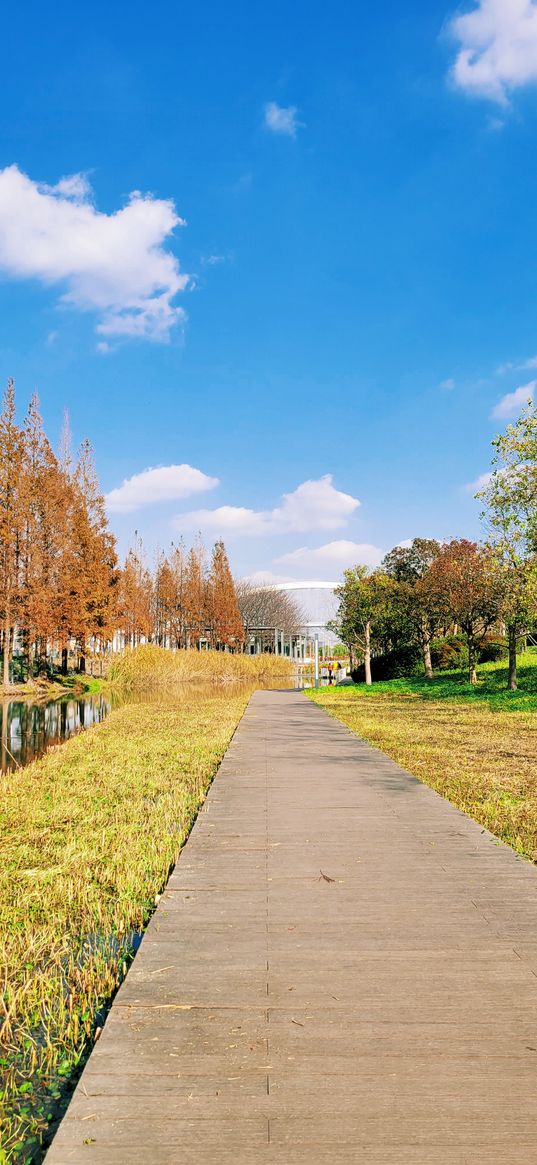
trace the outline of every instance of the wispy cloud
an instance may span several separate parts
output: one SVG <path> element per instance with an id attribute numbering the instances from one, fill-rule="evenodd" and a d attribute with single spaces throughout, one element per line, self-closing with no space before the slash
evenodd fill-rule
<path id="1" fill-rule="evenodd" d="M 123 513 L 132 512 L 146 505 L 187 498 L 197 493 L 213 489 L 219 484 L 218 480 L 187 464 L 182 464 L 147 469 L 123 481 L 122 485 L 110 491 L 106 496 L 107 506 L 110 512 Z"/>
<path id="2" fill-rule="evenodd" d="M 456 85 L 470 95 L 487 98 L 506 106 L 510 91 L 524 85 L 537 82 L 537 4 L 532 0 L 480 0 L 470 11 L 457 16 L 449 23 L 449 31 L 460 46 L 451 71 L 451 77 Z"/>
<path id="3" fill-rule="evenodd" d="M 533 380 L 528 383 L 505 395 L 499 400 L 492 410 L 491 415 L 491 419 L 506 419 L 516 417 L 522 410 L 533 398 L 537 384 L 537 380 Z"/>
<path id="4" fill-rule="evenodd" d="M 298 130 L 302 124 L 298 119 L 298 111 L 296 106 L 281 106 L 274 102 L 270 102 L 265 105 L 264 112 L 265 127 L 275 134 L 287 136 L 295 138 Z"/>
<path id="5" fill-rule="evenodd" d="M 177 258 L 164 248 L 176 227 L 184 224 L 176 213 L 173 202 L 133 192 L 125 206 L 111 214 L 99 212 L 92 201 L 92 193 L 86 176 L 79 174 L 61 179 L 56 186 L 48 186 L 34 181 L 13 165 L 0 171 L 0 271 L 17 279 L 35 279 L 47 286 L 57 286 L 61 289 L 60 302 L 69 307 L 95 313 L 98 319 L 96 330 L 102 336 L 167 341 L 173 327 L 185 318 L 183 310 L 174 303 L 175 297 L 187 287 L 188 277 L 180 272 Z"/>
<path id="6" fill-rule="evenodd" d="M 455 389 L 456 385 L 455 379 L 450 377 L 443 380 L 439 385 L 439 389 L 446 391 L 451 391 Z"/>
<path id="7" fill-rule="evenodd" d="M 336 540 L 312 549 L 303 546 L 274 560 L 278 564 L 287 565 L 291 567 L 305 568 L 328 567 L 339 571 L 358 564 L 374 567 L 379 565 L 385 553 L 382 549 L 368 543 L 358 543 L 348 540 Z"/>
<path id="8" fill-rule="evenodd" d="M 244 507 L 232 506 L 223 506 L 213 510 L 201 510 L 177 516 L 174 524 L 180 529 L 199 529 L 203 531 L 240 536 L 258 536 L 318 530 L 333 530 L 343 527 L 360 504 L 359 500 L 336 489 L 333 484 L 332 476 L 328 474 L 317 480 L 307 481 L 299 485 L 293 492 L 283 495 L 280 505 L 266 511 L 258 511 Z"/>
<path id="9" fill-rule="evenodd" d="M 532 356 L 523 360 L 513 361 L 506 361 L 500 364 L 495 370 L 494 375 L 501 376 L 512 371 L 522 371 L 531 370 L 537 368 L 537 356 Z"/>
<path id="10" fill-rule="evenodd" d="M 492 478 L 492 472 L 489 471 L 482 474 L 474 481 L 466 484 L 464 487 L 464 491 L 474 495 L 479 491 L 483 489 L 488 485 Z"/>

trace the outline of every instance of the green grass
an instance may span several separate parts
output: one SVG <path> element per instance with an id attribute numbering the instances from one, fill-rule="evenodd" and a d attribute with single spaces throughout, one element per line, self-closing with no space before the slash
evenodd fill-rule
<path id="1" fill-rule="evenodd" d="M 372 697 L 379 692 L 420 696 L 424 700 L 450 700 L 475 703 L 486 703 L 490 708 L 506 711 L 524 711 L 537 710 L 537 649 L 531 649 L 518 657 L 518 689 L 515 693 L 507 690 L 507 666 L 505 662 L 480 664 L 478 668 L 478 683 L 474 686 L 467 681 L 467 672 L 453 671 L 437 673 L 431 682 L 422 677 L 412 677 L 376 683 L 366 690 L 364 685 L 357 685 L 356 690 Z"/>
<path id="2" fill-rule="evenodd" d="M 0 1162 L 30 1162 L 39 1159 L 39 1146 L 64 1085 L 75 1073 L 92 1044 L 97 1016 L 120 982 L 131 954 L 133 932 L 143 929 L 196 816 L 210 782 L 248 700 L 248 690 L 210 688 L 209 693 L 193 689 L 178 694 L 160 694 L 158 703 L 140 702 L 119 708 L 102 723 L 1 782 L 0 845 L 3 859 L 0 874 L 0 962 L 5 977 L 0 1002 L 0 1053 L 2 1116 Z"/>
<path id="3" fill-rule="evenodd" d="M 81 673 L 73 673 L 66 676 L 57 673 L 52 680 L 34 678 L 23 683 L 15 683 L 5 687 L 0 684 L 0 697 L 6 699 L 26 697 L 30 700 L 59 698 L 63 695 L 75 695 L 96 694 L 102 690 L 104 682 L 102 679 Z"/>
<path id="4" fill-rule="evenodd" d="M 537 860 L 537 655 L 533 652 L 521 658 L 519 693 L 503 691 L 506 673 L 504 665 L 488 664 L 480 668 L 480 681 L 475 691 L 463 678 L 445 674 L 431 683 L 417 679 L 399 680 L 373 684 L 369 689 L 364 685 L 322 688 L 308 691 L 308 696 L 364 739 L 369 741 L 532 861 Z"/>

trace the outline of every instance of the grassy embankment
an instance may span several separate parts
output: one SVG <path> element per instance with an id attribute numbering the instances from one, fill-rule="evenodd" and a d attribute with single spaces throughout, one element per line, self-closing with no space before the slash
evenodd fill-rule
<path id="1" fill-rule="evenodd" d="M 51 699 L 72 696 L 76 697 L 96 693 L 102 690 L 103 683 L 101 679 L 80 673 L 74 673 L 64 677 L 59 673 L 52 679 L 40 679 L 36 678 L 22 683 L 11 684 L 7 687 L 0 683 L 0 698 L 18 700 L 24 697 L 32 700 Z"/>
<path id="2" fill-rule="evenodd" d="M 324 688 L 307 694 L 358 735 L 380 749 L 533 862 L 537 860 L 537 654 L 529 652 L 519 659 L 519 692 L 506 692 L 506 664 L 484 664 L 479 669 L 479 683 L 475 689 L 460 675 L 448 672 L 429 682 L 419 679 L 404 679 L 377 683 L 366 689 L 365 685 Z"/>
<path id="3" fill-rule="evenodd" d="M 106 721 L 1 781 L 0 846 L 3 858 L 0 874 L 0 963 L 4 979 L 0 1001 L 0 1061 L 1 1087 L 0 1164 L 37 1160 L 40 1142 L 63 1090 L 91 1046 L 99 1014 L 121 980 L 132 951 L 133 934 L 144 927 L 195 818 L 213 776 L 246 705 L 252 687 L 267 679 L 267 669 L 282 675 L 282 666 L 241 658 L 246 667 L 229 666 L 234 657 L 210 653 L 216 678 L 242 678 L 249 686 L 184 685 L 158 691 L 158 702 L 139 694 L 136 704 L 128 704 L 113 712 Z M 159 686 L 159 678 L 149 667 L 147 650 L 138 677 L 131 672 L 126 685 L 133 689 Z"/>

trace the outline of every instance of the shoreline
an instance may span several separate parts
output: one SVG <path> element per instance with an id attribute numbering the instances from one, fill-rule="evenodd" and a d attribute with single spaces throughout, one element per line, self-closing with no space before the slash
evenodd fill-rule
<path id="1" fill-rule="evenodd" d="M 30 680 L 24 683 L 11 684 L 7 687 L 0 684 L 0 701 L 13 700 L 44 700 L 71 696 L 75 698 L 86 695 L 97 694 L 103 690 L 106 681 L 96 677 L 76 675 L 63 678 L 68 682 L 58 680 Z"/>

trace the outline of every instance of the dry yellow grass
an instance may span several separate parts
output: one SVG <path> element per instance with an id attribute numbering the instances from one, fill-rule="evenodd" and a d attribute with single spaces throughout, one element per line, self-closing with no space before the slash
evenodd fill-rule
<path id="1" fill-rule="evenodd" d="M 240 681 L 265 685 L 280 678 L 289 680 L 293 673 L 293 664 L 289 659 L 269 654 L 256 655 L 234 654 L 227 652 L 184 650 L 172 651 L 149 644 L 124 652 L 112 660 L 107 677 L 111 683 L 127 690 L 139 690 L 153 687 L 173 685 L 185 681 L 198 681 L 224 683 Z"/>
<path id="2" fill-rule="evenodd" d="M 132 949 L 133 933 L 143 928 L 187 834 L 247 702 L 250 690 L 210 687 L 208 694 L 185 684 L 181 693 L 159 693 L 158 704 L 139 701 L 114 711 L 106 721 L 1 781 L 0 848 L 0 964 L 3 983 L 0 999 L 0 1057 L 2 1116 L 0 1123 L 0 1163 L 35 1161 L 51 1105 L 91 1044 L 99 1009 L 107 1002 L 121 978 Z"/>
<path id="3" fill-rule="evenodd" d="M 360 736 L 386 753 L 410 772 L 437 791 L 532 861 L 537 861 L 537 725 L 535 713 L 493 710 L 486 702 L 424 698 L 418 693 L 385 691 L 379 683 L 370 694 L 359 688 L 327 688 L 308 693 L 310 697 Z"/>

